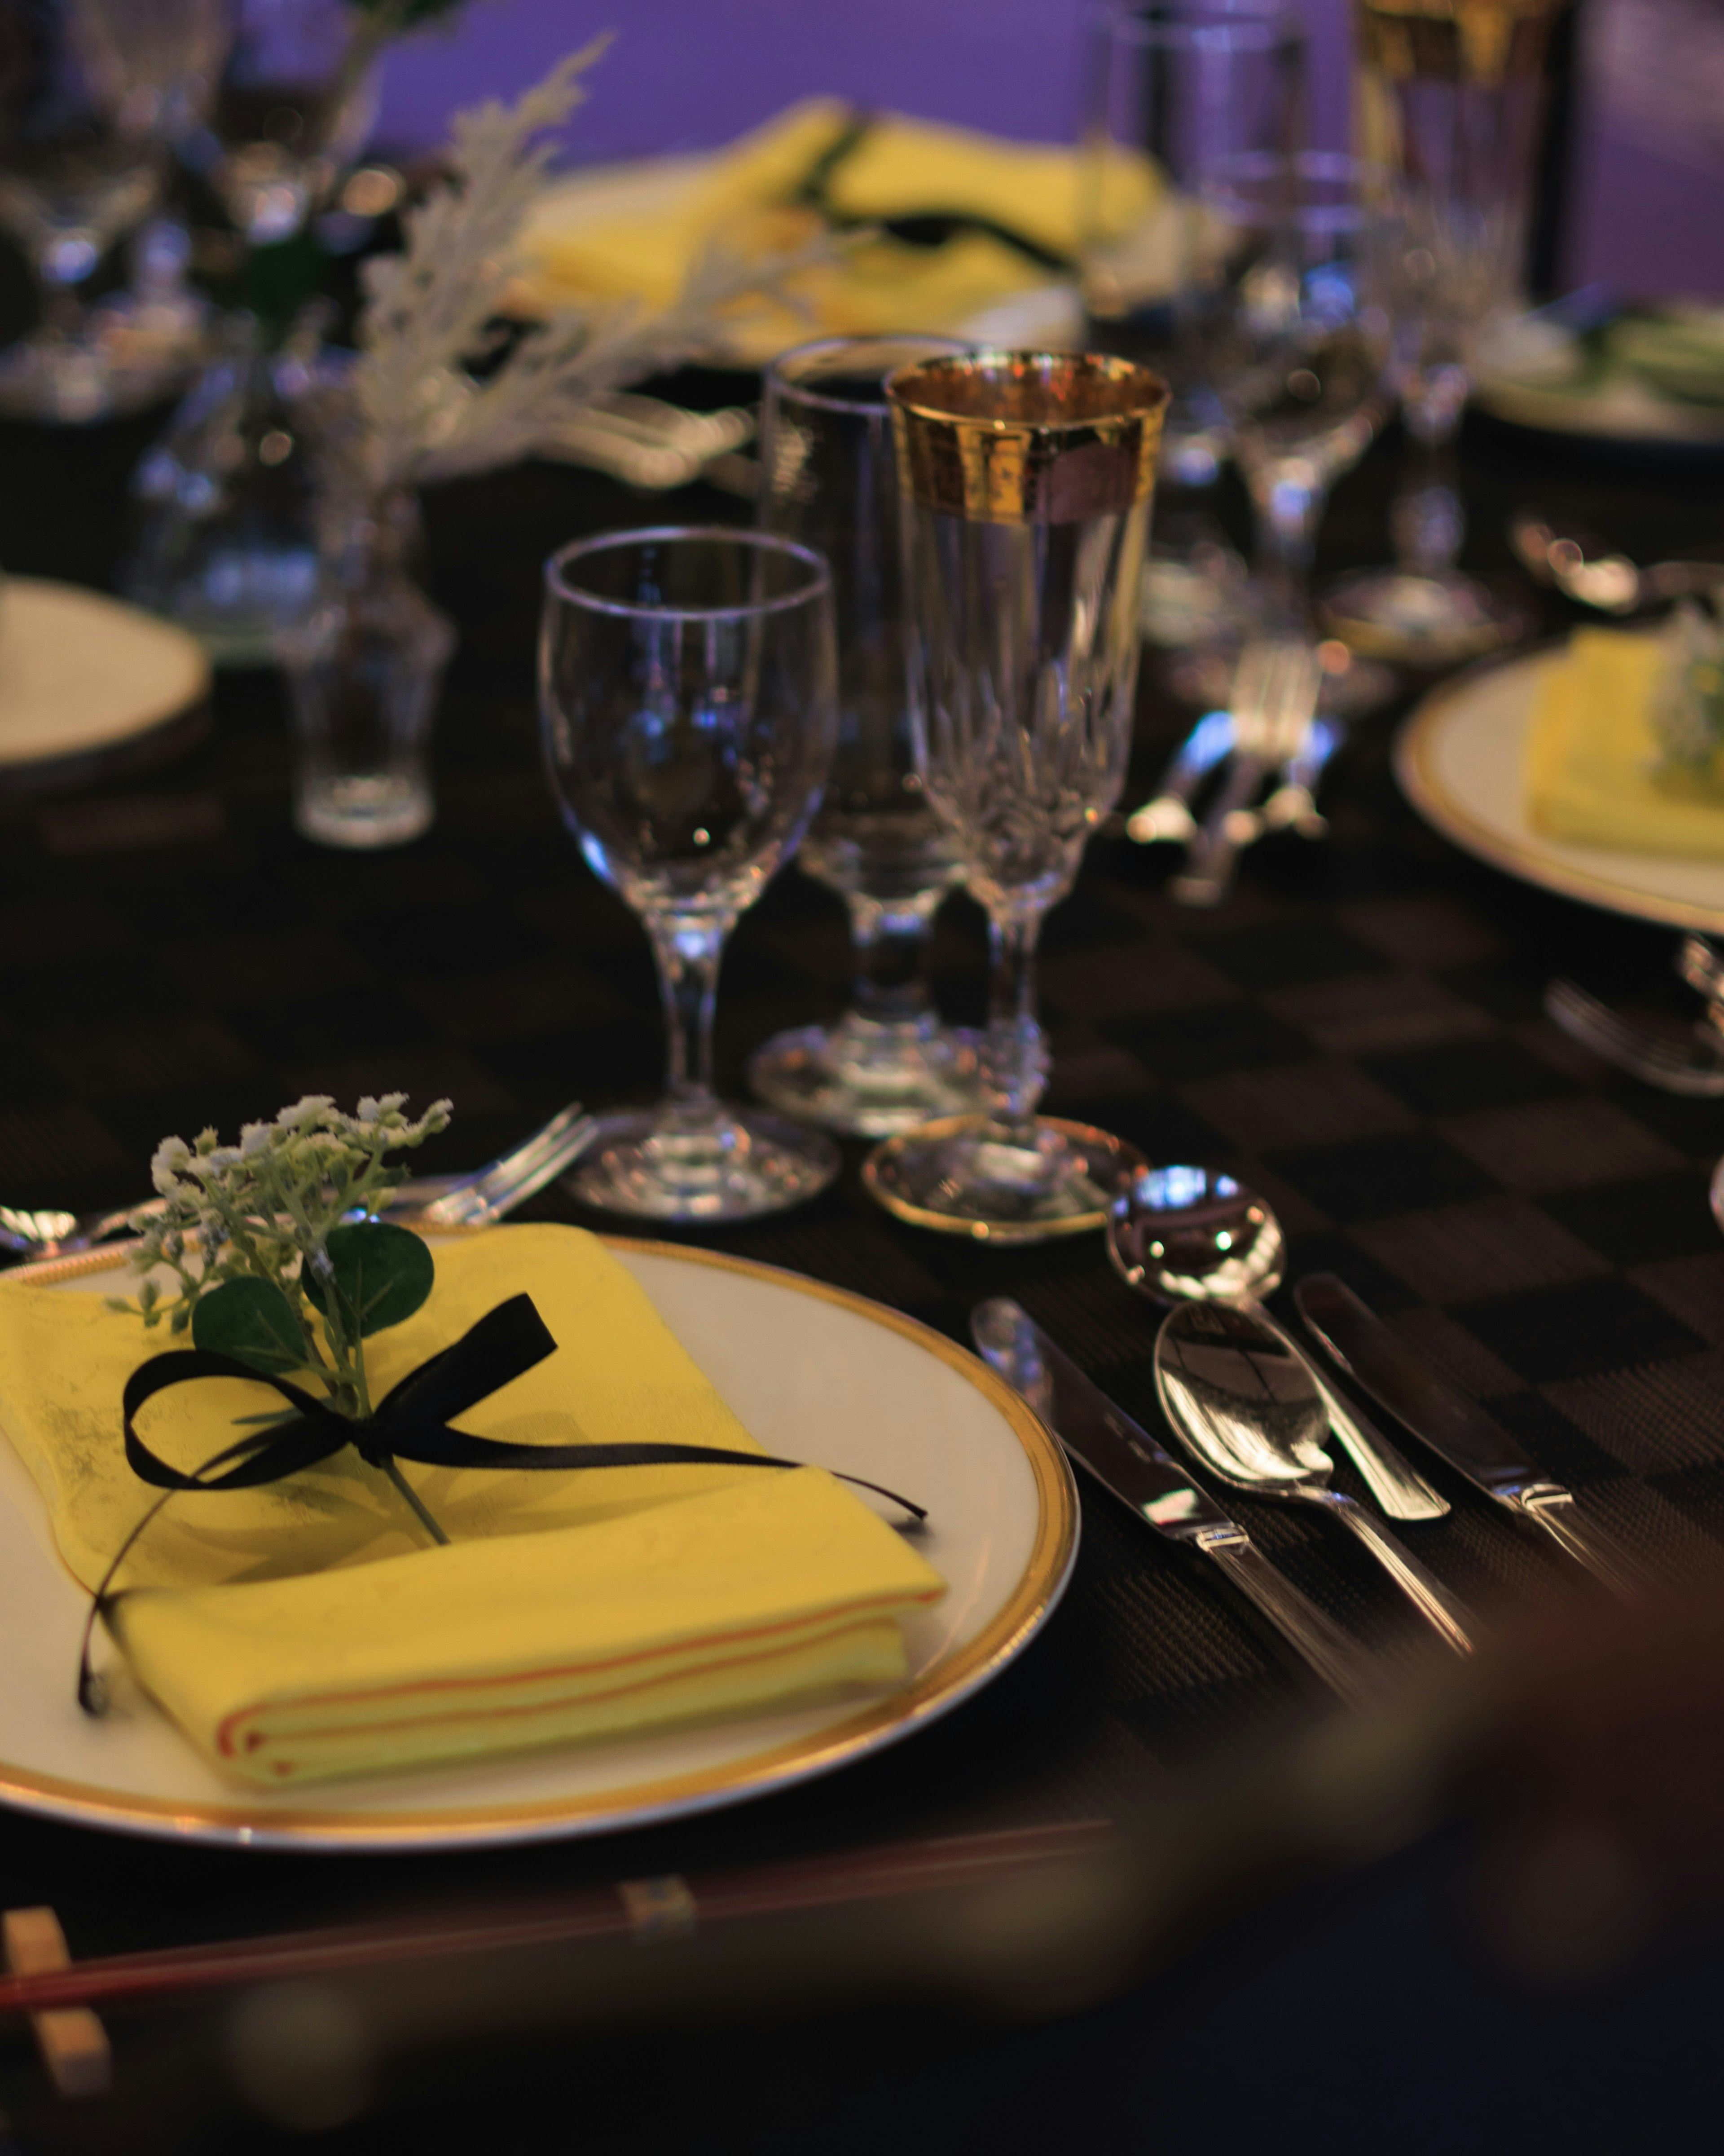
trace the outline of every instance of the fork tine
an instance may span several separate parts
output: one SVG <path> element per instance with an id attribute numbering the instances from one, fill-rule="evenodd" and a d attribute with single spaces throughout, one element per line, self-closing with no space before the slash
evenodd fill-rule
<path id="1" fill-rule="evenodd" d="M 1724 1062 L 1716 1055 L 1706 1059 L 1685 1054 L 1610 1008 L 1571 981 L 1557 978 L 1548 983 L 1543 1001 L 1547 1014 L 1573 1037 L 1599 1055 L 1660 1089 L 1693 1097 L 1724 1097 Z"/>

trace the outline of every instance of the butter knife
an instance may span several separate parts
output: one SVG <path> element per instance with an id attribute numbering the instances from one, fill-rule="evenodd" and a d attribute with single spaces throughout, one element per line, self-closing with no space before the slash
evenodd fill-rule
<path id="1" fill-rule="evenodd" d="M 1343 1372 L 1440 1457 L 1498 1504 L 1547 1532 L 1566 1553 L 1616 1594 L 1630 1598 L 1647 1584 L 1638 1560 L 1604 1529 L 1580 1512 L 1571 1491 L 1545 1474 L 1488 1413 L 1434 1373 L 1337 1276 L 1319 1273 L 1301 1280 L 1293 1296 L 1303 1322 Z"/>
<path id="2" fill-rule="evenodd" d="M 1342 1700 L 1354 1707 L 1371 1705 L 1384 1691 L 1384 1673 L 1362 1647 L 1270 1565 L 1242 1529 L 1145 1430 L 1122 1413 L 1011 1299 L 997 1297 L 972 1312 L 972 1333 L 979 1353 L 1046 1421 L 1074 1460 L 1164 1538 L 1209 1559 Z"/>

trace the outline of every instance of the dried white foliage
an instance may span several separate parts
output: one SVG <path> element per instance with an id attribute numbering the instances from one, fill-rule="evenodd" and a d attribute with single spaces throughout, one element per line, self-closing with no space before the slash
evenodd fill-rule
<path id="1" fill-rule="evenodd" d="M 521 229 L 555 151 L 546 133 L 560 125 L 587 95 L 580 80 L 608 42 L 602 38 L 567 59 L 511 106 L 490 100 L 454 117 L 449 178 L 405 218 L 405 250 L 366 264 L 367 302 L 358 331 L 359 357 L 350 377 L 353 439 L 346 445 L 349 480 L 367 491 L 439 480 L 513 462 L 553 443 L 561 429 L 598 394 L 672 367 L 719 342 L 721 311 L 748 295 L 779 296 L 783 278 L 831 253 L 824 240 L 762 264 L 712 252 L 695 265 L 679 300 L 668 310 L 645 315 L 638 305 L 564 311 L 523 334 L 499 365 L 479 377 L 470 370 L 495 351 L 495 323 L 518 269 Z"/>

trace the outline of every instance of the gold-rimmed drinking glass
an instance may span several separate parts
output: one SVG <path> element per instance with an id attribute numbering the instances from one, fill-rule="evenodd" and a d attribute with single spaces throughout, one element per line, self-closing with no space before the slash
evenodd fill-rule
<path id="1" fill-rule="evenodd" d="M 911 705 L 917 770 L 928 802 L 954 840 L 990 925 L 992 988 L 982 1065 L 987 1112 L 940 1122 L 885 1142 L 866 1163 L 865 1185 L 887 1209 L 920 1224 L 1000 1242 L 1031 1242 L 1101 1224 L 1116 1186 L 1142 1157 L 1111 1134 L 1037 1114 L 1050 1065 L 1036 1009 L 1034 954 L 1045 912 L 1072 888 L 1086 840 L 1120 798 L 1129 753 L 1138 653 L 1137 602 L 1167 384 L 1140 364 L 1097 354 L 986 352 L 925 362 L 889 377 L 911 594 Z"/>

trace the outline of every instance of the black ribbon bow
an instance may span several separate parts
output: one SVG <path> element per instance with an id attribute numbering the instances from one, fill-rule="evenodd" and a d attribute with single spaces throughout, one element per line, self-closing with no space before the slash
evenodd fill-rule
<path id="1" fill-rule="evenodd" d="M 207 1349 L 171 1350 L 141 1365 L 127 1380 L 121 1399 L 127 1462 L 139 1478 L 165 1492 L 125 1539 L 96 1589 L 85 1629 L 78 1687 L 79 1704 L 93 1715 L 105 1712 L 106 1697 L 90 1665 L 95 1622 L 109 1604 L 112 1581 L 130 1550 L 172 1494 L 183 1490 L 218 1491 L 257 1487 L 304 1471 L 351 1444 L 369 1466 L 387 1470 L 398 1460 L 443 1467 L 546 1471 L 711 1463 L 763 1468 L 793 1468 L 806 1464 L 783 1457 L 720 1447 L 656 1442 L 552 1445 L 503 1444 L 452 1428 L 449 1421 L 556 1352 L 557 1343 L 526 1292 L 511 1296 L 475 1322 L 460 1339 L 418 1365 L 385 1395 L 369 1419 L 356 1422 L 305 1389 L 230 1356 Z M 239 1439 L 188 1472 L 176 1468 L 151 1451 L 135 1430 L 135 1417 L 151 1398 L 175 1385 L 208 1378 L 238 1378 L 270 1387 L 297 1412 L 295 1419 Z M 837 1478 L 885 1497 L 921 1522 L 926 1509 L 865 1478 L 838 1473 Z"/>

